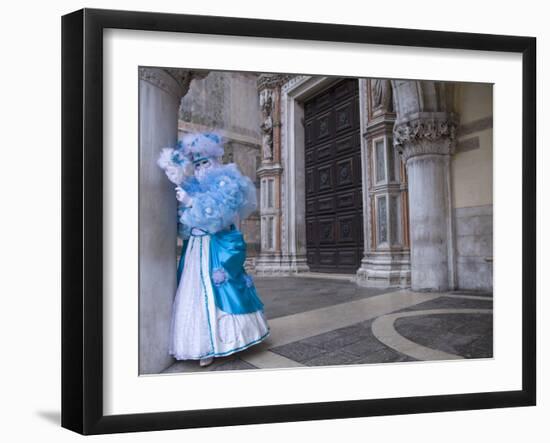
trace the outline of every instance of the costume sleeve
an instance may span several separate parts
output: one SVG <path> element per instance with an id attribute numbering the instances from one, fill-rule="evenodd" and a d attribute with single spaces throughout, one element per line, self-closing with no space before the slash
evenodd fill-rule
<path id="1" fill-rule="evenodd" d="M 187 208 L 179 202 L 178 201 L 177 214 L 177 233 L 179 237 L 183 240 L 185 240 L 189 238 L 190 234 L 190 228 L 186 225 L 181 222 L 181 218 L 184 212 Z"/>
<path id="2" fill-rule="evenodd" d="M 199 190 L 191 194 L 193 200 L 192 205 L 183 212 L 180 218 L 181 223 L 191 228 L 196 227 L 212 234 L 228 227 L 235 222 L 237 217 L 243 219 L 256 209 L 256 190 L 254 185 L 248 177 L 242 175 L 234 164 L 230 164 L 212 171 L 201 181 Z"/>
<path id="3" fill-rule="evenodd" d="M 187 176 L 192 176 L 192 165 L 183 155 L 179 149 L 167 148 L 163 148 L 157 160 L 158 166 L 164 170 L 166 175 L 171 182 L 177 185 L 186 180 Z"/>
<path id="4" fill-rule="evenodd" d="M 185 176 L 181 182 L 180 181 L 179 187 L 181 188 L 187 193 L 191 196 L 201 191 L 201 187 L 197 179 L 193 176 Z"/>

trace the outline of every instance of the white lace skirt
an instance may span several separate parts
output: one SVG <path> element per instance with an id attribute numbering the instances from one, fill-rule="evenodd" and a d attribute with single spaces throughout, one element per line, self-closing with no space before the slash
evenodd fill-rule
<path id="1" fill-rule="evenodd" d="M 198 359 L 214 356 L 225 356 L 247 348 L 261 341 L 268 336 L 270 330 L 262 310 L 246 314 L 230 314 L 222 311 L 216 307 L 210 278 L 209 259 L 210 236 L 190 236 L 185 256 L 184 267 L 173 304 L 170 331 L 169 353 L 179 360 Z"/>

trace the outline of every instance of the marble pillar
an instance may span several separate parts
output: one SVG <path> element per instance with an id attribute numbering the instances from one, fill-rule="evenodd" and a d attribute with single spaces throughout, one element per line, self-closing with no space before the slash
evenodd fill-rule
<path id="1" fill-rule="evenodd" d="M 139 68 L 139 166 L 140 170 L 139 197 L 139 270 L 140 305 L 139 314 L 139 374 L 158 373 L 173 363 L 173 359 L 168 353 L 169 329 L 172 303 L 176 288 L 176 259 L 177 211 L 173 184 L 168 181 L 163 171 L 158 167 L 156 162 L 160 151 L 163 147 L 174 147 L 177 139 L 178 121 L 178 113 L 181 97 L 186 93 L 193 74 L 185 70 L 150 68 Z"/>
<path id="2" fill-rule="evenodd" d="M 456 115 L 449 111 L 450 107 L 432 95 L 433 91 L 438 92 L 441 98 L 445 95 L 431 82 L 409 82 L 415 85 L 406 85 L 401 80 L 396 88 L 401 95 L 403 110 L 410 110 L 399 115 L 394 128 L 394 144 L 406 165 L 408 177 L 410 227 L 411 259 L 411 286 L 414 291 L 445 291 L 456 288 L 455 268 L 454 264 L 453 221 L 451 203 L 451 190 L 450 161 L 455 145 Z M 415 91 L 412 97 L 405 98 L 406 91 Z M 422 110 L 431 107 L 429 111 Z"/>

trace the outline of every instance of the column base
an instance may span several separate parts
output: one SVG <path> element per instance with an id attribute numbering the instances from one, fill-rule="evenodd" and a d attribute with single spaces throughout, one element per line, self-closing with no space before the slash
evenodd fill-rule
<path id="1" fill-rule="evenodd" d="M 359 286 L 383 288 L 395 287 L 400 288 L 409 288 L 411 285 L 411 274 L 410 257 L 408 252 L 390 252 L 386 253 L 375 253 L 367 254 L 361 262 L 361 266 L 356 273 L 356 282 Z"/>
<path id="2" fill-rule="evenodd" d="M 256 256 L 250 257 L 246 256 L 248 257 L 245 259 L 244 267 L 246 272 L 249 273 L 255 273 L 256 262 L 257 258 Z"/>
<path id="3" fill-rule="evenodd" d="M 310 271 L 305 257 L 295 256 L 283 256 L 279 254 L 275 254 L 261 253 L 260 255 L 256 260 L 254 274 L 260 276 L 288 276 L 300 273 L 308 272 Z"/>

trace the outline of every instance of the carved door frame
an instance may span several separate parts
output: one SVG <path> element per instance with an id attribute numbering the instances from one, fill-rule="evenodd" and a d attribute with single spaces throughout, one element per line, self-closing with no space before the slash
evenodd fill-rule
<path id="1" fill-rule="evenodd" d="M 304 101 L 324 90 L 341 80 L 340 77 L 295 76 L 281 87 L 281 133 L 282 161 L 283 171 L 281 187 L 281 200 L 282 210 L 281 243 L 282 265 L 292 272 L 308 272 L 306 239 L 305 176 L 305 138 L 304 115 Z M 363 137 L 361 137 L 361 149 L 363 153 Z M 362 115 L 361 105 L 359 111 Z M 362 222 L 365 226 L 365 218 Z"/>

